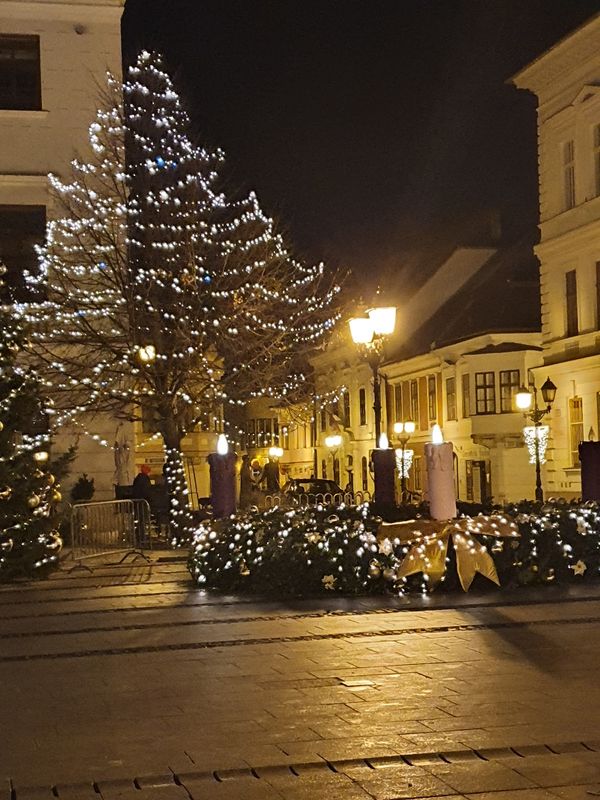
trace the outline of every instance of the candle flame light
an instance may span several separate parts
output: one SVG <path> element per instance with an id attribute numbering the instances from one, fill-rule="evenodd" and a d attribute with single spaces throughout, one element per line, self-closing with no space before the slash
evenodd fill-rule
<path id="1" fill-rule="evenodd" d="M 388 449 L 389 447 L 389 442 L 387 434 L 384 432 L 382 432 L 379 439 L 379 448 L 382 449 Z"/>
<path id="2" fill-rule="evenodd" d="M 221 433 L 218 437 L 217 444 L 217 453 L 220 455 L 227 455 L 229 450 L 228 442 L 225 434 Z"/>
<path id="3" fill-rule="evenodd" d="M 433 425 L 431 435 L 431 442 L 434 444 L 443 444 L 444 442 L 443 434 L 440 425 L 436 423 Z"/>

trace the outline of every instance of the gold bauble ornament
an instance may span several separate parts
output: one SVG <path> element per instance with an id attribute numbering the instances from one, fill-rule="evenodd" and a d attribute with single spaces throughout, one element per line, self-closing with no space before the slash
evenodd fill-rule
<path id="1" fill-rule="evenodd" d="M 54 485 L 55 481 L 56 480 L 54 475 L 50 473 L 48 473 L 46 477 L 47 477 L 47 482 L 49 486 L 50 486 Z"/>
<path id="2" fill-rule="evenodd" d="M 396 579 L 397 578 L 396 571 L 391 568 L 387 568 L 383 570 L 383 576 L 386 581 L 392 581 Z"/>
<path id="3" fill-rule="evenodd" d="M 4 427 L 3 423 L 2 422 L 1 420 L 0 423 L 0 431 L 2 431 Z"/>
<path id="4" fill-rule="evenodd" d="M 36 508 L 40 503 L 40 497 L 34 494 L 28 498 L 28 505 L 31 509 Z"/>
<path id="5" fill-rule="evenodd" d="M 58 490 L 54 490 L 52 493 L 52 501 L 57 503 L 61 501 L 62 499 L 62 495 Z"/>

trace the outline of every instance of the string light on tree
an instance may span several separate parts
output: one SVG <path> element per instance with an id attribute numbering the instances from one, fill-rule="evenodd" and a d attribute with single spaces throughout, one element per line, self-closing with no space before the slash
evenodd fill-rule
<path id="1" fill-rule="evenodd" d="M 307 265 L 294 258 L 272 219 L 264 214 L 254 193 L 237 200 L 223 192 L 223 152 L 202 147 L 193 140 L 189 119 L 159 57 L 144 51 L 129 69 L 123 84 L 110 74 L 99 111 L 89 128 L 90 154 L 87 161 L 74 161 L 70 178 L 50 177 L 55 202 L 64 209 L 63 217 L 50 222 L 38 274 L 28 276 L 28 286 L 46 301 L 17 307 L 20 314 L 31 326 L 30 359 L 56 402 L 57 423 L 77 422 L 90 433 L 90 411 L 141 419 L 141 407 L 155 419 L 165 446 L 173 536 L 179 542 L 189 541 L 193 533 L 181 453 L 183 437 L 210 418 L 221 420 L 224 408 L 237 408 L 253 397 L 264 396 L 279 404 L 292 405 L 312 395 L 309 356 L 324 342 L 338 320 L 339 280 L 322 265 Z"/>

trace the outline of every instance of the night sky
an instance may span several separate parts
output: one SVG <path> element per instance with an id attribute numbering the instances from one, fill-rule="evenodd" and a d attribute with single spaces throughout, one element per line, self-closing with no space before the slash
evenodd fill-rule
<path id="1" fill-rule="evenodd" d="M 535 130 L 535 99 L 505 83 L 509 77 L 558 40 L 600 10 L 599 0 L 293 0 L 127 0 L 123 21 L 124 55 L 127 62 L 143 47 L 161 51 L 192 116 L 200 141 L 226 149 L 228 186 L 235 191 L 256 190 L 265 210 L 280 219 L 297 250 L 306 257 L 352 268 L 356 276 L 383 279 L 393 274 L 404 291 L 418 284 L 446 247 L 485 242 L 492 212 L 500 213 L 505 239 L 535 228 L 537 213 Z"/>

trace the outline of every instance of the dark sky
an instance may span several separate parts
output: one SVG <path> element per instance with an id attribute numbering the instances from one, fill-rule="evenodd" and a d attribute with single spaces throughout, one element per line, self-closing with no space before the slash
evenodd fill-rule
<path id="1" fill-rule="evenodd" d="M 142 46 L 163 52 L 203 142 L 225 148 L 230 186 L 243 190 L 255 188 L 266 211 L 280 218 L 300 253 L 352 268 L 357 275 L 399 274 L 410 283 L 416 282 L 425 262 L 451 244 L 483 240 L 481 220 L 497 208 L 507 236 L 536 225 L 537 207 L 534 99 L 504 83 L 511 75 L 600 9 L 600 0 L 127 0 L 123 20 L 124 54 L 129 61 Z"/>

